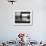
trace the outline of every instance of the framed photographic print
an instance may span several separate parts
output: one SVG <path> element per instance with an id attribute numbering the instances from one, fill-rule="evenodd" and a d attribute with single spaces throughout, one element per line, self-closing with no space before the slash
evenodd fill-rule
<path id="1" fill-rule="evenodd" d="M 16 11 L 15 14 L 15 25 L 21 26 L 22 25 L 27 26 L 30 25 L 28 26 L 32 25 L 32 11 Z"/>

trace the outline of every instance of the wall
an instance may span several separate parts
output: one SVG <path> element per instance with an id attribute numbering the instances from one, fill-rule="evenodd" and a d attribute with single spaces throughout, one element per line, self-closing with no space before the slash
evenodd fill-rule
<path id="1" fill-rule="evenodd" d="M 32 39 L 35 40 L 39 41 L 41 40 L 45 41 L 43 40 L 46 40 L 46 35 L 45 37 L 46 33 L 46 20 L 45 22 L 46 18 L 46 1 L 44 0 L 17 0 L 13 5 L 9 2 L 6 0 L 0 0 L 0 40 L 12 40 L 10 39 L 14 40 L 17 36 L 18 32 L 25 32 L 30 34 Z M 23 9 L 30 10 L 32 9 L 33 11 L 33 25 L 31 26 L 16 26 L 14 25 L 14 21 L 15 11 L 18 10 L 25 10 Z"/>

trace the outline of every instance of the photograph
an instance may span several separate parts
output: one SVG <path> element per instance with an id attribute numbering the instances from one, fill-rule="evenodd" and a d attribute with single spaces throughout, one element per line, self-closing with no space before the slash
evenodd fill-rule
<path id="1" fill-rule="evenodd" d="M 19 11 L 15 12 L 15 25 L 32 25 L 32 12 L 28 11 L 20 11 L 18 12 Z"/>

